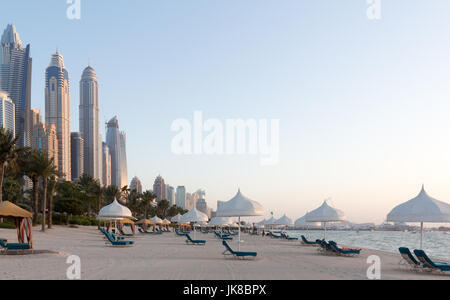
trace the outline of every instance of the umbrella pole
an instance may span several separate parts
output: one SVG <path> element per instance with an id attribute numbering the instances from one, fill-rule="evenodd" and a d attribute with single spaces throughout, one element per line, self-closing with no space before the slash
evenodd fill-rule
<path id="1" fill-rule="evenodd" d="M 424 224 L 425 223 L 421 222 L 421 238 L 420 247 L 422 248 L 419 248 L 423 250 L 423 245 L 424 229 Z"/>
<path id="2" fill-rule="evenodd" d="M 324 223 L 324 240 L 326 240 L 327 227 L 327 223 L 325 221 Z"/>
<path id="3" fill-rule="evenodd" d="M 238 246 L 238 251 L 240 251 L 241 235 L 241 230 L 240 225 L 241 227 L 240 215 L 238 218 L 238 231 L 239 229 L 238 236 L 239 241 Z"/>

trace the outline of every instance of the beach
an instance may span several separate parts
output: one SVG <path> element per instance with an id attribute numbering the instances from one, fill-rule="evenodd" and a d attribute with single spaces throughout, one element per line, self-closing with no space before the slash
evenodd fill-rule
<path id="1" fill-rule="evenodd" d="M 149 235 L 139 234 L 129 239 L 135 241 L 134 247 L 115 248 L 106 244 L 102 234 L 94 227 L 85 227 L 73 228 L 58 226 L 44 233 L 34 228 L 34 249 L 55 251 L 55 254 L 44 254 L 20 256 L 0 255 L 0 279 L 46 279 L 65 280 L 68 267 L 67 258 L 71 255 L 79 256 L 81 260 L 81 280 L 136 279 L 167 280 L 307 280 L 311 279 L 338 280 L 366 280 L 368 267 L 367 258 L 375 254 L 381 258 L 381 279 L 392 280 L 450 279 L 450 276 L 413 272 L 406 267 L 400 265 L 401 258 L 399 254 L 363 249 L 360 256 L 352 257 L 325 256 L 319 253 L 315 247 L 303 247 L 299 241 L 278 240 L 259 236 L 242 235 L 241 251 L 258 251 L 258 257 L 254 260 L 235 260 L 228 256 L 225 259 L 222 253 L 225 249 L 219 240 L 212 234 L 196 233 L 196 237 L 207 241 L 205 246 L 186 245 L 185 238 L 171 233 L 160 235 Z M 16 230 L 0 229 L 0 237 L 8 239 L 12 243 L 17 241 Z M 238 246 L 235 240 L 229 244 L 236 250 Z"/>

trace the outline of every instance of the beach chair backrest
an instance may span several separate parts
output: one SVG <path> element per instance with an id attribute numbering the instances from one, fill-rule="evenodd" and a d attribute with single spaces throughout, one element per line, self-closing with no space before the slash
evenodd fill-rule
<path id="1" fill-rule="evenodd" d="M 426 254 L 423 250 L 414 250 L 415 255 L 416 255 L 421 262 L 425 265 L 432 268 L 437 268 L 437 267 L 434 263 Z"/>
<path id="2" fill-rule="evenodd" d="M 7 246 L 7 245 L 2 238 L 1 240 L 0 238 L 0 245 L 1 247 L 6 248 Z"/>
<path id="3" fill-rule="evenodd" d="M 400 247 L 402 248 L 399 248 L 399 251 L 404 260 L 408 262 L 411 265 L 417 266 L 421 264 L 414 258 L 414 257 L 411 252 L 409 248 L 404 247 Z"/>
<path id="4" fill-rule="evenodd" d="M 231 248 L 226 241 L 223 241 L 222 243 L 227 249 L 230 253 L 234 254 L 235 253 Z"/>

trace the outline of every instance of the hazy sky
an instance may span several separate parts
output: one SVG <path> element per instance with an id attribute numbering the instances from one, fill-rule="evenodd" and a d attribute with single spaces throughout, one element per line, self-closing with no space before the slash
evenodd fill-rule
<path id="1" fill-rule="evenodd" d="M 319 206 L 325 198 L 332 197 L 332 204 L 345 211 L 351 222 L 382 222 L 393 207 L 417 195 L 423 182 L 431 196 L 450 203 L 450 119 L 450 1 L 402 0 L 382 0 L 382 20 L 367 20 L 367 0 L 175 0 L 129 1 L 81 0 L 81 20 L 68 20 L 66 0 L 2 1 L 0 13 L 0 29 L 14 22 L 24 43 L 31 43 L 33 62 L 32 106 L 44 110 L 44 75 L 51 56 L 57 47 L 64 58 L 71 80 L 72 131 L 78 131 L 79 80 L 89 58 L 99 77 L 102 123 L 117 114 L 121 129 L 127 132 L 128 170 L 130 179 L 136 175 L 142 179 L 145 188 L 151 188 L 156 175 L 161 174 L 172 186 L 185 185 L 189 191 L 206 188 L 208 203 L 215 209 L 217 200 L 230 200 L 240 187 L 245 195 L 259 202 L 278 217 L 285 213 L 294 220 Z M 170 149 L 171 141 L 175 134 L 170 131 L 171 123 L 178 118 L 192 119 L 194 110 L 201 110 L 206 118 L 280 119 L 280 161 L 276 166 L 262 167 L 257 156 L 175 156 Z"/>

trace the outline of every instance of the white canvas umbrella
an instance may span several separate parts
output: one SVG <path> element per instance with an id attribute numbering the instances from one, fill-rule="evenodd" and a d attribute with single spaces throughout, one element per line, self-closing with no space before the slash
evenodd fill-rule
<path id="1" fill-rule="evenodd" d="M 340 210 L 334 208 L 330 206 L 327 202 L 328 201 L 324 201 L 324 203 L 320 207 L 306 215 L 306 222 L 322 222 L 324 225 L 324 239 L 326 239 L 326 228 L 327 222 L 336 222 L 345 221 L 346 219 L 345 214 Z"/>
<path id="2" fill-rule="evenodd" d="M 237 195 L 229 201 L 222 204 L 218 210 L 215 216 L 222 217 L 238 217 L 239 230 L 238 241 L 239 252 L 240 251 L 241 235 L 240 225 L 241 223 L 241 217 L 260 216 L 264 216 L 264 210 L 261 204 L 246 197 L 242 195 L 239 188 Z"/>
<path id="3" fill-rule="evenodd" d="M 171 218 L 171 222 L 174 223 L 180 223 L 181 219 L 182 219 L 182 215 L 181 214 L 177 214 L 177 215 Z"/>
<path id="4" fill-rule="evenodd" d="M 125 218 L 134 219 L 131 212 L 127 207 L 122 205 L 115 199 L 112 203 L 106 206 L 101 209 L 98 215 L 98 219 L 101 220 L 116 220 Z"/>
<path id="5" fill-rule="evenodd" d="M 293 219 L 288 218 L 285 214 L 284 216 L 277 220 L 275 221 L 276 225 L 290 226 L 294 224 L 292 220 Z"/>
<path id="6" fill-rule="evenodd" d="M 222 226 L 231 225 L 233 222 L 231 218 L 229 217 L 213 217 L 208 224 L 210 226 Z"/>
<path id="7" fill-rule="evenodd" d="M 434 199 L 427 194 L 423 185 L 422 189 L 418 196 L 396 207 L 388 214 L 387 219 L 388 222 L 417 222 L 421 224 L 421 238 L 420 247 L 423 248 L 424 223 L 446 223 L 450 222 L 450 204 Z"/>
<path id="8" fill-rule="evenodd" d="M 207 215 L 199 211 L 195 208 L 192 209 L 192 210 L 182 216 L 180 223 L 186 224 L 187 223 L 193 223 L 195 224 L 200 223 L 200 224 L 208 222 L 209 219 Z M 195 237 L 195 225 L 194 228 L 194 239 Z"/>
<path id="9" fill-rule="evenodd" d="M 152 217 L 154 218 L 150 218 L 150 221 L 154 222 L 155 224 L 159 225 L 163 224 L 163 220 L 157 216 Z"/>

